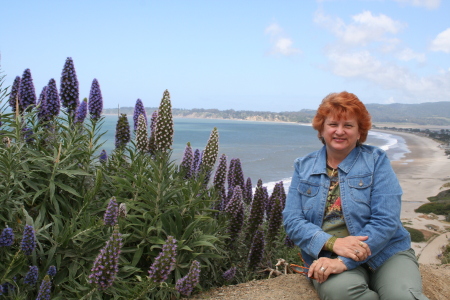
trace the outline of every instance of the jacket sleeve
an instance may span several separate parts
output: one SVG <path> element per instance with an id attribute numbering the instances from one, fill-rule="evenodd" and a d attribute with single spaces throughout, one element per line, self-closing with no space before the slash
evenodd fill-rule
<path id="1" fill-rule="evenodd" d="M 332 236 L 329 234 L 324 232 L 321 227 L 311 222 L 305 218 L 300 194 L 297 188 L 301 179 L 301 159 L 297 159 L 295 163 L 295 169 L 289 189 L 286 201 L 286 205 L 283 213 L 284 225 L 287 234 L 294 243 L 311 256 L 317 258 L 325 243 Z"/>
<path id="2" fill-rule="evenodd" d="M 369 222 L 362 227 L 360 231 L 355 234 L 357 236 L 369 236 L 366 242 L 370 248 L 372 253 L 371 257 L 375 256 L 386 247 L 389 247 L 392 238 L 402 224 L 399 221 L 401 210 L 401 202 L 402 190 L 396 175 L 385 152 L 381 151 L 374 159 L 373 185 L 370 200 L 370 207 L 371 213 Z M 341 257 L 348 269 L 352 269 L 365 262 L 357 262 L 349 258 Z"/>

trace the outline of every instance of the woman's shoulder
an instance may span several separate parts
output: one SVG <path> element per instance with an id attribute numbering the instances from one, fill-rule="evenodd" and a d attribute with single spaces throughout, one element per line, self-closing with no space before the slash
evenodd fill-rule
<path id="1" fill-rule="evenodd" d="M 301 163 L 310 160 L 314 160 L 318 157 L 320 152 L 321 152 L 321 149 L 314 151 L 304 156 L 296 158 L 295 161 L 295 163 Z"/>

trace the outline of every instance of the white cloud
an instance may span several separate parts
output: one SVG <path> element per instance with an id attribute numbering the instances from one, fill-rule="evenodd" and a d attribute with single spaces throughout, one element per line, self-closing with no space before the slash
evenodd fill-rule
<path id="1" fill-rule="evenodd" d="M 301 54 L 301 49 L 293 47 L 293 42 L 291 38 L 287 36 L 282 28 L 277 23 L 273 23 L 265 29 L 265 34 L 268 34 L 270 37 L 270 42 L 272 46 L 270 53 L 275 55 L 280 54 L 286 56 Z"/>
<path id="2" fill-rule="evenodd" d="M 433 51 L 441 51 L 446 53 L 450 53 L 450 28 L 449 28 L 444 31 L 438 34 L 436 38 L 432 41 L 430 48 Z"/>
<path id="3" fill-rule="evenodd" d="M 322 13 L 322 11 L 318 10 L 315 15 L 314 21 L 332 31 L 336 36 L 340 38 L 343 43 L 351 45 L 356 45 L 365 46 L 372 42 L 384 42 L 388 43 L 393 40 L 385 36 L 388 34 L 396 34 L 405 26 L 400 22 L 396 21 L 385 15 L 381 14 L 377 16 L 373 15 L 370 11 L 365 11 L 352 17 L 353 22 L 349 24 L 345 24 L 343 20 L 339 18 L 333 18 Z"/>
<path id="4" fill-rule="evenodd" d="M 408 61 L 415 60 L 420 63 L 422 63 L 426 61 L 426 57 L 425 54 L 419 53 L 414 52 L 413 50 L 409 48 L 405 48 L 397 54 L 398 59 L 402 60 L 403 61 Z"/>
<path id="5" fill-rule="evenodd" d="M 424 7 L 428 9 L 437 9 L 440 5 L 441 0 L 394 0 L 394 1 L 406 4 L 415 6 Z"/>

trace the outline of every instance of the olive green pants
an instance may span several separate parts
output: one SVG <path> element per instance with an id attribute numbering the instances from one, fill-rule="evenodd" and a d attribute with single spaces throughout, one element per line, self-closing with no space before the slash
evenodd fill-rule
<path id="1" fill-rule="evenodd" d="M 336 300 L 357 299 L 371 300 L 386 299 L 386 300 L 403 299 L 420 300 L 429 298 L 422 294 L 422 282 L 417 260 L 413 249 L 397 253 L 389 259 L 380 267 L 374 273 L 364 266 L 360 266 L 354 269 L 346 271 L 340 274 L 330 275 L 324 283 L 320 284 L 314 279 L 313 283 L 319 295 L 320 299 L 325 300 L 338 299 Z"/>

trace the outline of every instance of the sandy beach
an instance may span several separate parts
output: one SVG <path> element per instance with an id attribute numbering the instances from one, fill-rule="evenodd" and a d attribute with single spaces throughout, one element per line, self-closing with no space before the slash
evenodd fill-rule
<path id="1" fill-rule="evenodd" d="M 423 264 L 437 264 L 441 262 L 436 258 L 441 251 L 441 247 L 449 242 L 450 234 L 450 223 L 445 221 L 445 216 L 440 216 L 426 215 L 414 212 L 414 210 L 423 204 L 428 202 L 427 197 L 434 196 L 440 192 L 443 184 L 450 181 L 450 160 L 446 157 L 442 148 L 440 148 L 438 143 L 426 137 L 408 133 L 396 132 L 388 132 L 403 137 L 411 152 L 406 154 L 401 160 L 392 162 L 393 167 L 398 177 L 403 190 L 401 217 L 406 226 L 421 230 L 427 235 L 433 236 L 427 242 L 419 243 L 413 243 L 412 246 L 419 258 L 419 262 Z"/>

